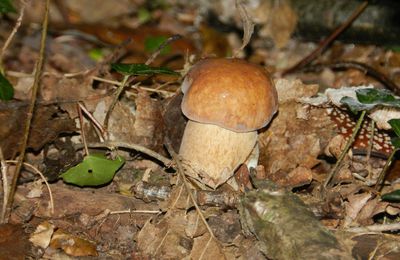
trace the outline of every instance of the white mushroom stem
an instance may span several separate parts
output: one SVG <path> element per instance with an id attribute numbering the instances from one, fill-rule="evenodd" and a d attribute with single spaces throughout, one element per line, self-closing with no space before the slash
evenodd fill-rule
<path id="1" fill-rule="evenodd" d="M 234 171 L 238 166 L 246 161 L 256 144 L 257 140 L 257 131 L 240 133 L 225 129 L 215 125 L 199 123 L 189 120 L 185 129 L 179 153 L 182 157 L 190 166 L 193 170 L 203 178 L 202 182 L 213 188 L 223 183 L 232 176 Z"/>

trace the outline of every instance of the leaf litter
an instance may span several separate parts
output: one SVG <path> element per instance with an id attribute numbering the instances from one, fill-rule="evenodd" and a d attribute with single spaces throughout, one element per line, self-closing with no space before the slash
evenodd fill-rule
<path id="1" fill-rule="evenodd" d="M 84 35 L 72 36 L 64 27 L 54 22 L 55 33 L 49 35 L 49 46 L 39 98 L 31 131 L 26 159 L 44 172 L 50 183 L 56 212 L 49 214 L 49 192 L 38 192 L 30 174 L 25 170 L 20 178 L 10 221 L 14 225 L 0 224 L 0 247 L 17 257 L 30 255 L 50 258 L 83 256 L 120 258 L 201 259 L 263 259 L 268 258 L 287 259 L 297 256 L 311 256 L 322 250 L 325 259 L 368 257 L 395 257 L 400 254 L 397 245 L 399 241 L 397 224 L 400 213 L 397 196 L 399 188 L 398 164 L 395 159 L 379 194 L 374 187 L 387 159 L 387 155 L 351 148 L 345 156 L 338 173 L 332 179 L 333 186 L 323 189 L 322 185 L 344 147 L 346 139 L 342 137 L 338 124 L 328 112 L 338 106 L 354 121 L 354 116 L 339 102 L 316 102 L 328 86 L 338 92 L 346 90 L 343 86 L 365 85 L 382 88 L 381 83 L 353 70 L 298 73 L 295 77 L 275 78 L 279 99 L 279 111 L 269 127 L 260 132 L 259 140 L 260 158 L 256 169 L 243 168 L 235 177 L 239 191 L 226 184 L 216 190 L 201 190 L 188 178 L 192 197 L 184 186 L 183 179 L 176 174 L 174 160 L 157 160 L 148 154 L 120 147 L 117 154 L 125 159 L 125 165 L 98 187 L 81 188 L 63 183 L 58 179 L 60 173 L 77 166 L 84 157 L 76 103 L 81 102 L 98 122 L 102 123 L 123 76 L 110 69 L 110 64 L 140 64 L 123 68 L 128 73 L 141 75 L 132 76 L 111 114 L 106 134 L 109 141 L 143 146 L 169 159 L 165 146 L 168 142 L 177 152 L 186 122 L 180 111 L 180 78 L 175 75 L 195 61 L 193 54 L 202 53 L 225 55 L 239 49 L 245 59 L 262 64 L 277 77 L 283 69 L 297 62 L 311 45 L 289 37 L 297 18 L 286 2 L 278 11 L 291 18 L 287 24 L 279 24 L 275 16 L 268 17 L 258 10 L 273 10 L 278 7 L 265 4 L 257 7 L 241 4 L 241 14 L 215 4 L 209 4 L 209 9 L 220 13 L 222 22 L 245 25 L 243 37 L 254 50 L 250 52 L 239 44 L 242 35 L 233 30 L 217 31 L 218 37 L 209 37 L 210 30 L 220 29 L 208 21 L 194 3 L 179 7 L 144 6 L 154 20 L 161 21 L 159 28 L 150 23 L 143 26 L 137 16 L 127 15 L 128 8 L 121 8 L 122 2 L 110 9 L 124 17 L 119 21 L 112 20 L 109 12 L 101 12 L 101 5 L 88 15 L 84 5 L 78 8 L 69 2 L 66 10 L 75 10 L 73 27 Z M 3 123 L 0 127 L 0 144 L 5 160 L 17 157 L 33 77 L 31 73 L 37 58 L 38 37 L 20 30 L 3 58 L 4 76 L 14 87 L 14 100 L 0 103 L 0 116 Z M 384 69 L 400 84 L 396 72 L 400 58 L 399 53 L 381 48 L 357 46 L 352 49 L 347 44 L 337 43 L 328 53 L 321 56 L 321 61 L 329 61 L 334 54 L 382 68 L 380 61 L 387 62 Z M 144 62 L 151 56 L 148 46 L 150 39 L 167 39 L 178 32 L 184 36 L 159 55 L 150 66 Z M 377 132 L 390 130 L 387 123 L 390 118 L 397 118 L 397 113 L 388 116 L 381 111 L 368 114 L 376 123 Z M 98 143 L 100 132 L 87 114 L 83 120 L 88 143 Z M 324 238 L 311 245 L 296 234 L 309 234 L 313 232 L 323 234 Z M 359 228 L 380 228 L 380 225 L 394 225 L 385 232 L 347 232 Z M 260 177 L 279 184 L 279 188 L 257 187 Z M 43 14 L 37 4 L 32 3 L 37 9 L 26 17 L 28 23 Z M 371 108 L 352 95 L 351 103 L 362 109 Z M 99 60 L 92 60 L 89 52 L 95 48 L 101 48 Z M 104 24 L 88 27 L 85 19 L 104 20 Z M 9 32 L 13 25 L 10 19 L 0 27 L 0 32 Z M 106 37 L 110 32 L 120 36 L 117 43 Z M 165 24 L 172 17 L 176 18 L 167 32 Z M 252 34 L 252 22 L 263 29 Z M 96 164 L 102 172 L 111 165 Z M 131 37 L 140 45 L 123 42 Z M 271 39 L 277 43 L 274 48 L 265 43 Z M 106 151 L 97 147 L 89 150 L 94 153 Z M 391 109 L 396 101 L 384 100 Z M 113 30 L 111 24 L 129 28 Z M 268 219 L 268 214 L 277 214 L 278 218 Z M 89 35 L 98 36 L 96 40 L 87 40 Z M 203 24 L 198 24 L 198 17 L 205 19 Z M 22 239 L 15 242 L 12 233 Z M 316 223 L 312 228 L 303 223 Z M 28 245 L 28 235 L 34 245 Z M 174 74 L 160 76 L 153 73 Z M 40 227 L 44 235 L 38 237 Z M 120 50 L 109 44 L 120 45 Z M 199 209 L 206 222 L 201 220 Z M 133 6 L 142 6 L 134 1 Z"/>

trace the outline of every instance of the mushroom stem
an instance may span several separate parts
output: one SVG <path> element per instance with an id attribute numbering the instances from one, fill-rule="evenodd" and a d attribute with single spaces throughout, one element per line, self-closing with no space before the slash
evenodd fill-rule
<path id="1" fill-rule="evenodd" d="M 215 188 L 224 182 L 232 176 L 235 169 L 246 160 L 255 146 L 257 141 L 257 131 L 240 133 L 225 129 L 215 125 L 199 123 L 191 120 L 189 120 L 185 129 L 179 153 L 189 164 L 192 169 L 203 178 L 203 183 L 213 188 Z"/>

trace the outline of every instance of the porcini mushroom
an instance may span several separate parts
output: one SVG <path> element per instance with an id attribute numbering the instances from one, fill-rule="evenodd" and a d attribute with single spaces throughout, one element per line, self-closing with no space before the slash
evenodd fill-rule
<path id="1" fill-rule="evenodd" d="M 235 169 L 247 159 L 257 142 L 257 130 L 264 127 L 269 123 L 277 109 L 277 93 L 271 78 L 263 68 L 240 59 L 219 58 L 201 60 L 191 68 L 182 84 L 182 91 L 184 95 L 181 107 L 183 113 L 189 120 L 185 129 L 179 153 L 184 160 L 189 163 L 190 167 L 196 174 L 202 183 L 214 188 L 223 183 L 232 176 Z"/>

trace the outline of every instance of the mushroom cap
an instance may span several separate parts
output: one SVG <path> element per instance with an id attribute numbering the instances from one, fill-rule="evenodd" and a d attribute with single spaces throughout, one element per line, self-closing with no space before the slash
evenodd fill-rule
<path id="1" fill-rule="evenodd" d="M 213 124 L 236 132 L 245 132 L 254 131 L 267 125 L 276 111 L 278 102 L 276 89 L 268 73 L 260 66 L 249 63 L 241 59 L 215 58 L 201 60 L 195 64 L 188 73 L 182 85 L 182 91 L 184 94 L 181 107 L 184 114 L 191 120 L 203 123 Z"/>

